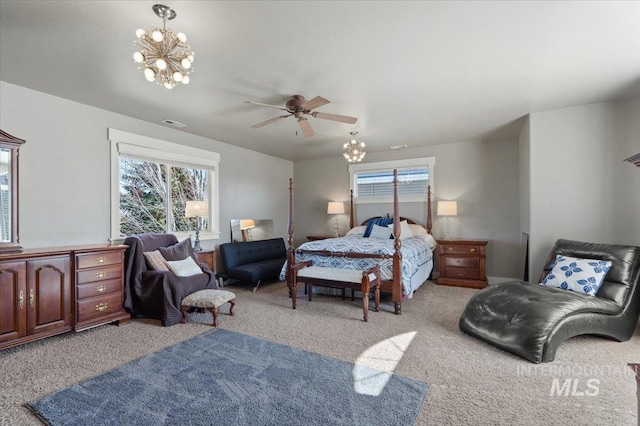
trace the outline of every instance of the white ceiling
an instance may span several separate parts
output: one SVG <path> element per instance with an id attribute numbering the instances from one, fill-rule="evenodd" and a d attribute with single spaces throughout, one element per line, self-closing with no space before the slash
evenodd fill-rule
<path id="1" fill-rule="evenodd" d="M 412 147 L 518 135 L 521 118 L 528 113 L 640 95 L 640 1 L 541 2 L 515 2 L 251 1 L 161 1 L 176 10 L 178 16 L 166 26 L 185 33 L 196 55 L 190 84 L 169 90 L 146 81 L 132 58 L 136 29 L 163 25 L 151 8 L 156 1 L 0 1 L 0 80 L 156 123 L 167 118 L 188 124 L 184 131 L 291 160 L 338 156 L 350 131 L 359 131 L 370 152 L 388 150 L 390 145 L 406 144 Z M 308 138 L 296 134 L 297 124 L 292 117 L 256 130 L 249 126 L 279 115 L 280 111 L 242 103 L 247 100 L 282 105 L 295 93 L 311 98 L 320 95 L 332 101 L 317 111 L 359 117 L 355 126 L 309 117 L 316 135 Z"/>

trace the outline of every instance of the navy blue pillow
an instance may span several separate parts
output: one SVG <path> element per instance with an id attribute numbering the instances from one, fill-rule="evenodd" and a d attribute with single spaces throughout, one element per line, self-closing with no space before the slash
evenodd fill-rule
<path id="1" fill-rule="evenodd" d="M 363 234 L 363 238 L 369 238 L 374 224 L 380 225 L 385 227 L 393 223 L 393 218 L 388 218 L 384 217 L 386 218 L 380 218 L 373 220 L 369 221 L 365 230 L 365 233 Z"/>

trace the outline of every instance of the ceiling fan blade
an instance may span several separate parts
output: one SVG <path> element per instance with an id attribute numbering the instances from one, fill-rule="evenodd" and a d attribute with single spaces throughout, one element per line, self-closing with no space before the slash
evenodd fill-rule
<path id="1" fill-rule="evenodd" d="M 279 116 L 268 120 L 251 126 L 251 128 L 259 128 L 275 122 L 288 117 L 291 115 L 282 115 L 284 116 Z"/>
<path id="2" fill-rule="evenodd" d="M 309 122 L 306 118 L 302 117 L 298 119 L 298 122 L 303 134 L 305 137 L 309 137 L 314 135 L 314 132 Z"/>
<path id="3" fill-rule="evenodd" d="M 311 110 L 327 104 L 331 102 L 330 101 L 326 99 L 319 96 L 317 96 L 312 99 L 308 101 L 301 105 L 301 108 L 307 110 Z"/>
<path id="4" fill-rule="evenodd" d="M 320 112 L 312 112 L 311 114 L 313 117 L 323 119 L 335 121 L 351 124 L 355 124 L 357 122 L 357 118 L 335 114 L 324 113 Z"/>
<path id="5" fill-rule="evenodd" d="M 249 101 L 244 101 L 244 103 L 252 104 L 253 105 L 264 106 L 268 107 L 275 108 L 289 112 L 290 112 L 290 110 L 284 107 L 267 104 L 257 102 Z"/>

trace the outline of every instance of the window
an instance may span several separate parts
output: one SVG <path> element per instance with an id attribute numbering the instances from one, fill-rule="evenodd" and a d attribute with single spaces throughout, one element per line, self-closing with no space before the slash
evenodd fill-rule
<path id="1" fill-rule="evenodd" d="M 218 173 L 219 154 L 120 131 L 109 128 L 112 155 L 111 240 L 121 239 L 129 235 L 148 232 L 173 233 L 180 239 L 185 238 L 195 231 L 198 219 L 188 219 L 184 217 L 185 204 L 187 200 L 203 200 L 209 202 L 209 216 L 200 219 L 201 239 L 215 239 L 219 237 L 218 218 Z"/>
<path id="2" fill-rule="evenodd" d="M 349 169 L 352 189 L 354 193 L 354 202 L 359 203 L 393 202 L 393 170 L 398 169 L 398 188 L 399 200 L 405 202 L 422 202 L 426 200 L 427 186 L 431 184 L 431 191 L 434 191 L 433 167 L 435 163 L 435 157 L 428 157 L 405 160 L 391 161 L 350 165 Z"/>

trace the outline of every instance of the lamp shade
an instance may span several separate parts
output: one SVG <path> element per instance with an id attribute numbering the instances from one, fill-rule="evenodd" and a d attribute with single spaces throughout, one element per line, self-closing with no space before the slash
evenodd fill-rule
<path id="1" fill-rule="evenodd" d="M 243 230 L 255 228 L 255 221 L 252 219 L 241 219 L 240 222 L 240 229 Z"/>
<path id="2" fill-rule="evenodd" d="M 437 216 L 457 216 L 457 201 L 438 201 L 437 206 Z"/>
<path id="3" fill-rule="evenodd" d="M 208 201 L 186 201 L 185 212 L 185 217 L 187 218 L 204 217 L 208 216 L 209 211 L 208 206 Z"/>
<path id="4" fill-rule="evenodd" d="M 333 201 L 335 202 L 329 202 L 328 205 L 327 210 L 327 214 L 343 214 L 345 213 L 344 204 L 343 202 L 337 202 Z"/>

